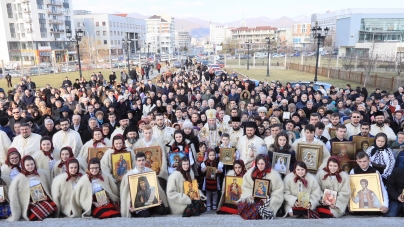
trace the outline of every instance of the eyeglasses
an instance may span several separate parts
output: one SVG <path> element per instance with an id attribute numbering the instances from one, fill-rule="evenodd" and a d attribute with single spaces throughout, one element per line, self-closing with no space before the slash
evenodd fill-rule
<path id="1" fill-rule="evenodd" d="M 352 118 L 361 118 L 358 116 L 352 116 Z"/>
<path id="2" fill-rule="evenodd" d="M 20 112 L 11 112 L 14 114 L 18 114 Z"/>

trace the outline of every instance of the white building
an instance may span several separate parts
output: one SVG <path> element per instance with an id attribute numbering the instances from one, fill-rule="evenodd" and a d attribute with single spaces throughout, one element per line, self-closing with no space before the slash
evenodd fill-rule
<path id="1" fill-rule="evenodd" d="M 311 23 L 298 23 L 293 25 L 292 36 L 293 34 L 293 47 L 297 49 L 302 49 L 308 47 L 308 45 L 310 45 Z"/>
<path id="2" fill-rule="evenodd" d="M 210 27 L 210 31 L 209 42 L 212 43 L 217 44 L 219 45 L 223 43 L 227 40 L 230 40 L 232 36 L 231 28 L 230 28 L 226 25 L 227 26 L 217 25 L 212 25 L 211 23 Z"/>
<path id="3" fill-rule="evenodd" d="M 151 18 L 146 19 L 146 44 L 150 43 L 150 49 L 145 51 L 149 51 L 151 53 L 172 54 L 175 49 L 175 23 L 174 18 L 168 15 L 160 15 L 162 16 L 154 15 L 150 17 Z"/>
<path id="4" fill-rule="evenodd" d="M 88 38 L 91 41 L 89 45 L 103 53 L 101 58 L 106 58 L 106 55 L 117 56 L 123 56 L 123 44 L 122 40 L 128 38 L 131 40 L 129 53 L 134 54 L 139 52 L 144 45 L 145 41 L 145 31 L 146 27 L 145 20 L 129 17 L 125 14 L 87 14 L 89 13 L 80 14 L 80 11 L 75 11 L 74 20 L 75 27 L 84 31 L 86 36 L 82 39 Z"/>
<path id="5" fill-rule="evenodd" d="M 74 28 L 71 22 L 72 14 L 72 0 L 0 0 L 0 17 L 2 21 L 0 25 L 0 60 L 4 60 L 5 63 L 18 61 L 25 65 L 33 65 L 45 62 L 54 63 L 65 62 L 68 58 L 67 50 L 72 44 L 66 38 L 66 28 Z"/>
<path id="6" fill-rule="evenodd" d="M 175 34 L 176 47 L 179 48 L 183 50 L 185 46 L 187 49 L 191 49 L 191 38 L 189 32 L 185 31 L 176 31 Z"/>

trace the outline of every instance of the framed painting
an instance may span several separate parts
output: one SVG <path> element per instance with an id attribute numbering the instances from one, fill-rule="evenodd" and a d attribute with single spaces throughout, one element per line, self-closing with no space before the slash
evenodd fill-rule
<path id="1" fill-rule="evenodd" d="M 337 192 L 332 190 L 326 189 L 325 188 L 323 195 L 323 204 L 326 205 L 334 205 L 335 207 L 337 196 Z"/>
<path id="2" fill-rule="evenodd" d="M 336 137 L 336 128 L 328 128 L 328 132 L 330 136 L 331 139 Z"/>
<path id="3" fill-rule="evenodd" d="M 206 179 L 208 179 L 215 180 L 216 178 L 216 172 L 217 168 L 216 167 L 208 166 L 206 168 Z"/>
<path id="4" fill-rule="evenodd" d="M 270 180 L 262 179 L 256 179 L 254 180 L 253 193 L 252 197 L 257 198 L 266 199 L 269 194 L 270 196 Z"/>
<path id="5" fill-rule="evenodd" d="M 116 181 L 121 181 L 123 176 L 130 170 L 132 169 L 132 164 L 131 153 L 129 152 L 123 152 L 125 153 L 111 154 L 111 158 L 112 174 Z"/>
<path id="6" fill-rule="evenodd" d="M 358 153 L 362 151 L 366 152 L 366 151 L 369 147 L 373 145 L 375 138 L 365 137 L 356 135 L 352 137 L 352 141 L 356 144 L 356 153 Z"/>
<path id="7" fill-rule="evenodd" d="M 351 196 L 349 204 L 349 208 L 351 212 L 375 211 L 379 212 L 384 200 L 383 197 L 381 188 L 380 177 L 378 173 L 372 173 L 370 174 L 357 174 L 349 175 L 350 178 Z M 365 200 L 366 197 L 369 200 Z"/>
<path id="8" fill-rule="evenodd" d="M 297 157 L 298 161 L 303 161 L 306 165 L 308 169 L 308 171 L 312 173 L 316 173 L 318 169 L 321 164 L 322 160 L 323 147 L 322 145 L 302 144 L 299 143 L 298 146 Z"/>
<path id="9" fill-rule="evenodd" d="M 341 162 L 343 161 L 347 161 L 356 160 L 356 145 L 354 142 L 348 141 L 344 141 L 346 142 L 333 142 L 331 143 L 332 147 L 331 148 L 332 152 L 332 156 L 337 156 Z"/>
<path id="10" fill-rule="evenodd" d="M 236 201 L 238 201 L 241 197 L 242 193 L 242 189 L 241 187 L 243 182 L 243 178 L 242 177 L 232 176 L 226 176 L 225 179 L 225 185 L 224 192 L 225 198 L 224 203 L 236 205 Z"/>
<path id="11" fill-rule="evenodd" d="M 234 161 L 235 148 L 220 148 L 220 160 L 223 164 L 228 165 L 233 165 Z"/>
<path id="12" fill-rule="evenodd" d="M 186 181 L 184 181 L 184 193 L 192 200 L 198 200 L 200 198 L 198 184 L 197 180 L 195 179 L 196 180 L 192 180 L 192 182 Z"/>
<path id="13" fill-rule="evenodd" d="M 310 202 L 310 194 L 306 192 L 299 192 L 298 195 L 298 203 L 299 203 L 301 207 L 308 207 L 308 206 Z"/>
<path id="14" fill-rule="evenodd" d="M 97 203 L 101 206 L 106 205 L 109 203 L 108 197 L 107 196 L 105 190 L 101 190 L 103 191 L 100 191 L 96 193 L 95 194 Z"/>
<path id="15" fill-rule="evenodd" d="M 146 158 L 146 162 L 145 166 L 151 169 L 157 173 L 157 176 L 159 173 L 161 168 L 162 162 L 162 154 L 161 147 L 159 146 L 152 146 L 154 147 L 139 148 L 134 150 L 134 153 L 137 154 L 138 152 L 142 152 L 145 154 Z"/>
<path id="16" fill-rule="evenodd" d="M 342 161 L 340 162 L 340 166 L 341 170 L 345 172 L 349 175 L 350 171 L 355 167 L 358 165 L 356 161 L 357 160 L 353 160 L 349 161 Z"/>
<path id="17" fill-rule="evenodd" d="M 152 207 L 159 206 L 159 198 L 160 200 L 158 189 L 158 185 L 157 176 L 155 172 L 147 172 L 143 173 L 135 174 L 128 176 L 129 180 L 129 185 L 131 201 L 132 206 L 135 211 L 140 210 L 146 209 Z"/>
<path id="18" fill-rule="evenodd" d="M 185 158 L 185 152 L 173 152 L 175 153 L 170 153 L 166 154 L 168 155 L 169 164 L 168 162 L 169 167 L 173 168 L 177 168 L 180 161 L 184 156 Z"/>
<path id="19" fill-rule="evenodd" d="M 99 147 L 95 148 L 93 147 L 89 147 L 88 150 L 88 158 L 87 162 L 92 158 L 98 158 L 100 161 L 106 151 L 111 148 L 109 147 Z"/>
<path id="20" fill-rule="evenodd" d="M 283 119 L 285 120 L 289 120 L 290 119 L 291 113 L 289 112 L 283 112 Z"/>
<path id="21" fill-rule="evenodd" d="M 5 199 L 4 191 L 4 187 L 2 185 L 0 188 L 0 199 Z"/>
<path id="22" fill-rule="evenodd" d="M 291 159 L 291 155 L 290 154 L 286 154 L 275 152 L 273 152 L 272 165 L 272 167 L 273 169 L 278 171 L 278 172 L 286 175 L 289 168 Z"/>
<path id="23" fill-rule="evenodd" d="M 32 199 L 34 203 L 42 201 L 47 200 L 47 197 L 43 189 L 42 184 L 39 184 L 35 186 L 30 188 L 30 194 Z"/>

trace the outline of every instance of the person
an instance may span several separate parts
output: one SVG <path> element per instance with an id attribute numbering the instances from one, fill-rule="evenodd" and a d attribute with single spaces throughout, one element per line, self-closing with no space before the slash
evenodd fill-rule
<path id="1" fill-rule="evenodd" d="M 403 175 L 404 171 L 404 167 L 398 167 L 400 168 L 395 168 L 387 181 L 386 185 L 389 198 L 389 211 L 383 216 L 388 217 L 397 217 L 401 214 L 403 214 L 404 202 L 404 195 L 403 191 L 404 187 L 404 179 Z"/>
<path id="2" fill-rule="evenodd" d="M 383 111 L 377 111 L 375 114 L 375 118 L 376 124 L 371 125 L 370 134 L 372 135 L 376 135 L 379 133 L 384 133 L 388 139 L 388 141 L 395 141 L 396 139 L 396 135 L 392 129 L 388 126 L 384 124 L 385 118 Z"/>
<path id="3" fill-rule="evenodd" d="M 11 211 L 8 194 L 7 192 L 8 187 L 0 176 L 0 186 L 2 186 L 2 190 L 0 193 L 0 219 L 5 219 L 11 216 Z M 1 171 L 0 174 L 1 176 Z"/>
<path id="4" fill-rule="evenodd" d="M 231 126 L 232 126 L 230 130 L 229 131 L 230 139 L 230 143 L 232 147 L 236 147 L 237 143 L 239 139 L 240 138 L 244 135 L 244 131 L 240 128 L 241 123 L 241 119 L 238 115 L 237 117 L 231 117 Z"/>
<path id="5" fill-rule="evenodd" d="M 366 152 L 366 151 L 369 147 L 370 146 L 369 141 L 365 140 L 364 139 L 361 143 L 361 146 L 358 150 L 357 148 L 357 153 L 362 152 Z"/>
<path id="6" fill-rule="evenodd" d="M 358 202 L 359 204 L 359 208 L 380 208 L 381 206 L 380 200 L 378 199 L 376 195 L 372 190 L 368 189 L 369 182 L 365 179 L 361 179 L 360 182 L 362 189 L 357 192 L 355 197 L 355 188 L 351 196 L 352 198 L 353 203 L 357 204 Z"/>
<path id="7" fill-rule="evenodd" d="M 102 134 L 102 129 L 101 129 L 97 127 L 92 130 L 92 140 L 87 141 L 82 147 L 77 157 L 81 158 L 83 160 L 88 160 L 89 148 L 95 148 L 110 147 L 112 146 L 111 142 L 108 138 L 104 138 Z"/>
<path id="8" fill-rule="evenodd" d="M 291 147 L 288 133 L 284 132 L 279 132 L 276 136 L 274 142 L 274 143 L 269 146 L 268 153 L 269 160 L 272 164 L 273 157 L 273 153 L 275 152 L 285 154 L 289 154 L 290 156 L 290 162 L 289 166 L 286 166 L 286 170 L 279 171 L 281 175 L 282 178 L 291 171 L 293 170 L 295 162 L 296 162 L 296 155 L 295 151 Z M 283 165 L 287 164 L 286 163 L 284 159 L 283 160 Z"/>
<path id="9" fill-rule="evenodd" d="M 321 198 L 321 190 L 319 185 L 315 176 L 307 172 L 307 167 L 305 162 L 301 161 L 297 161 L 294 168 L 293 172 L 286 175 L 284 181 L 285 213 L 286 213 L 284 217 L 288 216 L 293 217 L 297 217 L 303 215 L 307 215 L 313 210 L 315 210 Z M 309 193 L 309 201 L 308 206 L 304 207 L 300 200 L 298 202 L 299 193 Z"/>
<path id="10" fill-rule="evenodd" d="M 238 184 L 236 179 L 233 179 L 233 182 L 229 185 L 227 189 L 225 190 L 224 190 L 226 183 L 224 180 L 222 189 L 223 188 L 221 197 L 218 205 L 217 214 L 237 214 L 237 206 L 235 205 L 237 201 L 241 198 L 242 192 L 241 185 Z M 233 164 L 233 169 L 228 171 L 226 175 L 227 176 L 243 177 L 246 172 L 247 172 L 245 168 L 244 162 L 241 160 L 235 160 Z M 224 191 L 228 192 L 230 197 L 231 203 L 227 203 L 227 196 Z"/>
<path id="11" fill-rule="evenodd" d="M 7 149 L 11 147 L 11 141 L 10 139 L 4 131 L 0 130 L 0 162 L 3 163 L 4 163 L 7 157 L 5 157 L 5 154 L 7 154 Z"/>
<path id="12" fill-rule="evenodd" d="M 347 153 L 347 146 L 345 145 L 341 145 L 340 148 L 340 152 L 337 157 L 338 157 L 340 161 L 349 161 L 351 160 L 348 154 Z"/>
<path id="13" fill-rule="evenodd" d="M 347 129 L 345 125 L 341 124 L 338 124 L 336 128 L 336 136 L 328 141 L 326 144 L 326 146 L 328 150 L 331 154 L 333 153 L 332 150 L 332 143 L 335 142 L 345 142 L 349 140 L 345 139 L 346 135 L 346 133 Z"/>
<path id="14" fill-rule="evenodd" d="M 279 157 L 274 167 L 274 170 L 285 172 L 287 169 L 285 165 L 285 162 L 283 157 Z"/>
<path id="15" fill-rule="evenodd" d="M 112 138 L 116 135 L 119 134 L 123 135 L 126 128 L 129 124 L 129 117 L 128 119 L 127 114 L 123 114 L 119 121 L 119 123 L 120 127 L 115 129 L 112 133 L 110 138 Z"/>
<path id="16" fill-rule="evenodd" d="M 258 133 L 257 126 L 256 122 L 252 122 L 248 121 L 249 122 L 244 122 L 244 127 L 245 135 L 241 137 L 238 141 L 236 148 L 240 153 L 240 159 L 244 161 L 245 164 L 247 169 L 250 169 L 253 162 L 256 156 L 258 149 L 265 142 L 256 134 Z"/>
<path id="17" fill-rule="evenodd" d="M 115 203 L 119 202 L 119 192 L 117 187 L 112 176 L 113 175 L 102 173 L 100 162 L 99 158 L 91 158 L 88 163 L 87 176 L 80 178 L 75 187 L 72 194 L 71 205 L 72 203 L 72 213 L 71 217 L 92 217 L 100 219 L 118 217 L 122 216 L 121 215 L 118 208 L 116 207 Z M 105 191 L 108 200 L 108 204 L 102 205 L 98 204 L 96 198 L 95 194 L 102 191 Z"/>
<path id="18" fill-rule="evenodd" d="M 40 144 L 41 136 L 37 134 L 31 132 L 31 128 L 29 124 L 27 123 L 22 123 L 20 127 L 20 130 L 21 134 L 15 137 L 13 141 L 10 146 L 16 148 L 20 153 L 21 151 L 21 156 L 29 155 L 33 155 L 36 152 L 40 150 Z"/>
<path id="19" fill-rule="evenodd" d="M 198 216 L 206 211 L 205 203 L 201 200 L 206 199 L 201 190 L 199 190 L 199 197 L 192 200 L 186 193 L 185 195 L 184 186 L 184 182 L 191 182 L 195 179 L 194 174 L 190 167 L 190 161 L 188 157 L 183 157 L 180 161 L 176 171 L 175 171 L 169 176 L 167 184 L 167 196 L 171 214 L 178 215 L 182 215 L 183 217 Z"/>
<path id="20" fill-rule="evenodd" d="M 34 155 L 32 156 L 35 160 L 38 168 L 44 170 L 47 174 L 48 177 L 50 177 L 51 172 L 55 163 L 60 159 L 60 154 L 59 150 L 55 150 L 51 138 L 46 136 L 47 137 L 42 137 L 40 141 L 40 151 L 34 153 Z"/>
<path id="21" fill-rule="evenodd" d="M 207 202 L 206 200 L 207 206 L 207 211 L 210 211 L 211 209 L 215 210 L 217 209 L 218 193 L 221 189 L 220 188 L 220 183 L 219 176 L 217 176 L 223 172 L 223 163 L 219 161 L 219 160 L 216 156 L 216 151 L 210 148 L 207 150 L 208 158 L 208 159 L 201 164 L 201 169 L 202 173 L 206 173 L 207 169 L 207 167 L 212 167 L 216 168 L 214 173 L 212 169 L 208 169 L 212 172 L 208 173 L 204 179 L 203 189 L 201 190 L 206 191 L 206 192 Z"/>
<path id="22" fill-rule="evenodd" d="M 191 167 L 191 169 L 196 170 L 195 162 L 196 158 L 196 153 L 194 145 L 187 139 L 185 139 L 185 137 L 184 132 L 180 130 L 176 130 L 173 135 L 174 135 L 174 140 L 169 144 L 170 148 L 170 153 L 184 152 L 185 156 L 189 158 Z M 168 167 L 168 169 L 169 174 L 170 174 L 175 171 L 176 167 L 177 166 L 172 166 Z"/>
<path id="23" fill-rule="evenodd" d="M 21 154 L 16 148 L 12 147 L 8 150 L 5 163 L 2 164 L 1 169 L 1 174 L 2 178 L 7 185 L 10 185 L 12 181 L 21 171 Z"/>
<path id="24" fill-rule="evenodd" d="M 10 206 L 12 215 L 7 219 L 10 221 L 18 221 L 21 217 L 28 221 L 41 221 L 50 216 L 53 215 L 58 208 L 52 198 L 52 195 L 50 189 L 49 180 L 46 172 L 37 168 L 34 158 L 29 155 L 24 155 L 21 160 L 21 174 L 17 175 L 12 181 L 9 188 Z M 34 198 L 28 193 L 34 187 L 38 187 L 38 186 L 42 188 L 43 193 L 41 197 L 45 197 L 45 200 L 34 202 Z"/>
<path id="25" fill-rule="evenodd" d="M 284 189 L 284 186 L 282 182 L 282 179 L 279 173 L 271 168 L 268 159 L 267 155 L 262 154 L 258 154 L 255 159 L 255 166 L 247 171 L 243 176 L 242 193 L 241 197 L 237 204 L 238 210 L 238 214 L 244 219 L 272 219 L 280 208 L 284 199 L 283 193 Z M 265 199 L 255 199 L 252 195 L 255 179 L 263 179 L 270 180 L 270 189 L 269 187 L 270 195 Z M 259 207 L 265 207 L 269 214 L 268 216 L 262 217 L 262 215 L 259 211 Z"/>
<path id="26" fill-rule="evenodd" d="M 316 176 L 320 186 L 322 192 L 324 192 L 326 189 L 334 191 L 337 193 L 336 198 L 331 198 L 331 201 L 322 200 L 322 205 L 317 207 L 317 211 L 321 218 L 331 218 L 333 217 L 338 218 L 343 216 L 347 207 L 350 197 L 350 180 L 348 174 L 341 170 L 340 163 L 338 157 L 332 156 L 328 160 L 327 167 L 319 170 Z"/>
<path id="27" fill-rule="evenodd" d="M 352 169 L 351 168 L 350 175 L 355 174 L 361 174 L 376 173 L 379 175 L 380 179 L 380 185 L 383 197 L 383 203 L 378 206 L 379 210 L 384 214 L 388 212 L 389 208 L 389 199 L 388 194 L 378 170 L 370 165 L 370 159 L 369 155 L 365 152 L 359 152 L 356 156 L 356 161 L 358 165 Z M 355 188 L 353 192 L 351 190 L 351 199 L 356 203 L 360 202 L 358 198 L 356 201 L 354 194 L 356 190 Z M 363 182 L 363 186 L 361 182 L 361 187 L 367 188 L 367 184 L 364 180 Z M 368 190 L 364 190 L 363 192 L 368 192 Z"/>
<path id="28" fill-rule="evenodd" d="M 166 126 L 166 125 L 164 122 L 164 117 L 162 113 L 159 113 L 155 116 L 156 124 L 157 125 L 153 126 L 153 138 L 163 141 L 162 142 L 164 146 L 166 154 L 167 153 L 169 152 L 169 146 L 165 146 L 170 143 L 173 137 L 173 135 L 174 129 L 170 127 Z"/>
<path id="29" fill-rule="evenodd" d="M 12 79 L 11 75 L 8 73 L 6 73 L 5 78 L 7 82 L 7 87 L 11 87 L 12 88 L 13 87 L 11 79 Z"/>
<path id="30" fill-rule="evenodd" d="M 56 217 L 59 217 L 61 213 L 66 217 L 70 217 L 72 208 L 71 201 L 72 197 L 72 193 L 78 182 L 85 172 L 80 169 L 80 162 L 73 157 L 72 157 L 65 161 L 66 165 L 66 171 L 60 174 L 53 179 L 51 189 L 51 194 L 54 199 L 55 203 L 59 209 L 56 212 Z M 71 154 L 73 152 L 70 150 Z"/>
<path id="31" fill-rule="evenodd" d="M 378 133 L 375 137 L 375 140 L 373 146 L 369 147 L 366 151 L 370 158 L 371 166 L 376 169 L 380 172 L 382 177 L 383 183 L 385 183 L 390 175 L 395 165 L 395 157 L 394 157 L 392 149 L 388 146 L 388 139 L 386 134 L 382 133 Z"/>
<path id="32" fill-rule="evenodd" d="M 52 140 L 54 147 L 60 150 L 62 147 L 69 146 L 71 147 L 75 156 L 79 156 L 78 155 L 83 145 L 80 135 L 77 131 L 70 129 L 70 120 L 66 118 L 64 118 L 60 120 L 60 122 L 61 130 L 54 134 Z"/>
<path id="33" fill-rule="evenodd" d="M 75 158 L 72 151 L 71 147 L 67 146 L 68 147 L 63 147 L 60 152 L 60 160 L 57 160 L 54 165 L 51 171 L 50 178 L 51 179 L 53 179 L 60 174 L 64 173 L 68 171 L 67 164 L 67 160 L 74 158 L 79 161 L 79 170 L 83 172 L 87 169 L 87 163 L 83 160 L 80 158 Z"/>
<path id="34" fill-rule="evenodd" d="M 200 142 L 204 142 L 207 144 L 208 148 L 212 148 L 213 149 L 219 145 L 220 145 L 220 135 L 222 131 L 223 133 L 223 128 L 217 123 L 216 114 L 216 110 L 212 109 L 210 109 L 205 111 L 205 113 L 207 117 L 208 122 L 204 126 L 199 132 L 199 135 L 198 135 Z"/>
<path id="35" fill-rule="evenodd" d="M 139 138 L 138 133 L 138 129 L 136 125 L 128 125 L 130 126 L 126 127 L 123 135 L 125 139 L 125 147 L 126 145 L 127 149 L 134 150 L 134 146 L 136 142 L 137 142 Z"/>
<path id="36" fill-rule="evenodd" d="M 129 186 L 129 176 L 135 174 L 143 173 L 152 172 L 153 170 L 145 166 L 146 162 L 146 155 L 140 151 L 136 154 L 135 161 L 136 164 L 133 170 L 127 172 L 122 179 L 120 189 L 120 199 L 121 211 L 122 217 L 149 217 L 153 214 L 165 215 L 168 210 L 168 204 L 167 197 L 165 193 L 157 181 L 158 190 L 160 198 L 158 202 L 156 198 L 152 200 L 154 204 L 157 203 L 160 205 L 146 209 L 143 209 L 135 211 L 133 206 L 132 208 L 130 189 Z M 138 186 L 138 195 L 140 190 L 143 198 L 144 199 L 140 199 L 137 195 L 135 206 L 137 208 L 144 206 L 145 202 L 150 200 L 151 192 L 150 186 L 148 181 L 146 177 L 143 177 L 143 183 L 141 183 L 141 179 L 139 177 L 137 188 Z"/>

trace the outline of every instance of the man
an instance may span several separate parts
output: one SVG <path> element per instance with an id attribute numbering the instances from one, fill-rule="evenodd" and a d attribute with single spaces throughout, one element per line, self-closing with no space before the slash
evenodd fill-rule
<path id="1" fill-rule="evenodd" d="M 31 81 L 31 78 L 27 78 L 27 80 L 25 84 L 25 85 L 28 90 L 32 90 L 34 91 L 36 90 L 36 86 L 35 82 Z"/>
<path id="2" fill-rule="evenodd" d="M 20 123 L 20 124 L 24 122 L 25 120 L 25 119 L 21 117 L 21 115 L 22 109 L 17 107 L 17 108 L 12 109 L 12 111 L 13 119 L 12 117 L 9 121 L 10 128 L 13 133 L 15 133 L 14 126 L 15 123 Z"/>
<path id="3" fill-rule="evenodd" d="M 389 198 L 389 211 L 383 216 L 390 217 L 397 217 L 401 214 L 403 214 L 404 206 L 404 195 L 403 191 L 404 187 L 404 167 L 400 167 L 402 168 L 395 168 L 387 181 L 386 185 Z"/>
<path id="4" fill-rule="evenodd" d="M 315 125 L 315 138 L 320 140 L 321 141 L 325 144 L 327 144 L 328 140 L 326 137 L 322 136 L 323 132 L 324 132 L 325 126 L 323 122 L 317 122 Z"/>
<path id="5" fill-rule="evenodd" d="M 359 136 L 374 138 L 374 135 L 372 135 L 368 132 L 370 132 L 370 124 L 367 122 L 363 122 L 361 125 L 360 129 L 360 133 L 356 134 Z M 349 137 L 349 141 L 353 141 L 353 135 Z"/>
<path id="6" fill-rule="evenodd" d="M 351 122 L 347 124 L 346 123 L 347 132 L 345 136 L 345 139 L 349 139 L 351 136 L 356 135 L 360 133 L 360 129 L 361 125 L 360 122 L 359 124 L 361 115 L 358 111 L 353 111 L 351 115 Z"/>
<path id="7" fill-rule="evenodd" d="M 264 142 L 268 148 L 269 149 L 271 145 L 275 142 L 275 138 L 278 133 L 281 132 L 282 128 L 282 125 L 280 124 L 274 124 L 270 127 L 271 131 L 271 135 L 266 137 L 265 136 Z M 291 138 L 289 138 L 289 143 L 291 140 Z"/>
<path id="8" fill-rule="evenodd" d="M 112 139 L 115 135 L 119 134 L 123 135 L 124 133 L 125 128 L 129 125 L 129 117 L 128 119 L 127 114 L 124 114 L 120 120 L 119 122 L 120 126 L 120 127 L 115 129 L 111 135 L 111 141 Z"/>
<path id="9" fill-rule="evenodd" d="M 54 127 L 54 123 L 52 119 L 46 119 L 44 123 L 45 123 L 45 130 L 44 130 L 38 134 L 42 136 L 42 137 L 46 136 L 50 137 L 52 140 L 53 135 L 58 132 L 56 131 L 58 130 Z"/>
<path id="10" fill-rule="evenodd" d="M 118 122 L 116 122 L 116 116 L 114 112 L 110 112 L 112 113 L 108 113 L 108 122 L 109 120 L 108 124 L 111 132 L 112 132 L 120 126 Z"/>
<path id="11" fill-rule="evenodd" d="M 7 159 L 6 155 L 11 144 L 11 141 L 7 134 L 4 131 L 0 130 L 0 161 L 1 163 L 5 163 L 6 159 Z"/>
<path id="12" fill-rule="evenodd" d="M 247 171 L 251 166 L 255 158 L 257 153 L 261 146 L 263 146 L 264 142 L 258 135 L 257 137 L 258 131 L 256 123 L 257 122 L 248 121 L 244 123 L 244 129 L 245 135 L 240 138 L 236 146 L 236 147 L 240 154 L 240 159 L 244 161 Z"/>
<path id="13" fill-rule="evenodd" d="M 310 116 L 309 120 L 309 124 L 312 124 L 313 126 L 318 122 L 320 121 L 320 115 L 317 113 L 312 113 Z M 329 140 L 330 138 L 331 140 L 330 134 L 329 136 L 328 130 L 324 130 L 323 134 L 321 134 Z M 304 127 L 301 131 L 301 135 L 300 133 L 301 138 L 304 138 L 306 134 L 304 131 Z"/>
<path id="14" fill-rule="evenodd" d="M 77 101 L 75 101 L 73 95 L 69 94 L 66 97 L 66 101 L 64 102 L 64 106 L 67 106 L 72 112 L 76 109 Z"/>
<path id="15" fill-rule="evenodd" d="M 62 83 L 62 87 L 71 87 L 72 86 L 72 82 L 67 78 L 69 77 L 65 77 L 65 78 Z"/>
<path id="16" fill-rule="evenodd" d="M 403 110 L 398 110 L 394 112 L 394 115 L 390 125 L 391 125 L 390 127 L 392 128 L 396 135 L 399 131 L 403 131 L 403 125 L 402 127 L 404 121 L 403 114 Z"/>
<path id="17" fill-rule="evenodd" d="M 56 148 L 60 149 L 66 146 L 70 146 L 71 147 L 75 157 L 79 154 L 80 150 L 83 145 L 80 135 L 77 131 L 73 130 L 70 129 L 70 120 L 66 118 L 62 118 L 60 121 L 61 130 L 55 134 L 54 135 L 52 139 L 53 145 Z"/>
<path id="18" fill-rule="evenodd" d="M 247 110 L 246 112 L 248 115 L 248 117 L 254 117 L 258 116 L 258 114 L 255 110 L 254 112 L 254 105 L 251 103 L 250 102 L 247 106 Z"/>
<path id="19" fill-rule="evenodd" d="M 137 142 L 139 138 L 138 133 L 138 129 L 136 125 L 128 125 L 130 126 L 126 127 L 123 135 L 125 140 L 125 146 L 129 149 L 133 151 L 134 151 L 134 146 L 136 142 Z"/>
<path id="20" fill-rule="evenodd" d="M 80 134 L 80 135 L 82 139 L 83 132 L 88 129 L 88 126 L 81 123 L 81 119 L 80 115 L 73 115 L 72 120 L 72 125 L 69 127 Z M 85 143 L 82 140 L 83 144 Z"/>
<path id="21" fill-rule="evenodd" d="M 384 124 L 385 116 L 382 111 L 377 111 L 375 114 L 375 118 L 376 124 L 372 125 L 371 127 L 370 134 L 375 135 L 382 132 L 386 134 L 388 139 L 388 141 L 395 141 L 396 139 L 396 135 L 392 129 Z"/>
<path id="22" fill-rule="evenodd" d="M 200 131 L 198 136 L 200 141 L 206 143 L 208 148 L 212 148 L 213 149 L 218 146 L 220 145 L 220 136 L 222 132 L 220 128 L 218 127 L 221 126 L 217 123 L 216 118 L 216 110 L 212 109 L 208 109 L 205 113 L 207 117 L 207 121 L 208 121 Z"/>
<path id="23" fill-rule="evenodd" d="M 149 92 L 150 91 L 157 93 L 156 92 L 156 86 L 152 84 L 152 81 L 150 80 L 148 80 L 147 84 L 145 86 L 145 93 Z"/>
<path id="24" fill-rule="evenodd" d="M 16 148 L 20 153 L 22 158 L 25 155 L 32 155 L 36 152 L 40 152 L 40 144 L 41 136 L 37 134 L 31 132 L 31 128 L 29 124 L 27 123 L 22 123 L 20 127 L 20 135 L 16 136 L 10 146 Z"/>
<path id="25" fill-rule="evenodd" d="M 329 140 L 326 144 L 327 149 L 329 150 L 332 155 L 332 143 L 335 142 L 344 142 L 349 140 L 345 139 L 346 135 L 346 130 L 347 132 L 346 126 L 342 124 L 341 124 L 337 126 L 336 131 L 336 137 L 333 138 Z"/>
<path id="26" fill-rule="evenodd" d="M 154 139 L 162 141 L 163 144 L 165 148 L 165 152 L 168 153 L 170 152 L 170 148 L 171 147 L 167 146 L 171 141 L 172 140 L 175 129 L 174 129 L 171 127 L 166 126 L 166 125 L 164 122 L 164 115 L 160 113 L 159 113 L 155 116 L 156 124 L 157 125 L 153 126 L 153 137 Z"/>
<path id="27" fill-rule="evenodd" d="M 175 117 L 174 115 L 172 123 L 174 123 L 178 122 L 182 120 L 184 120 L 182 114 L 182 109 L 180 107 L 176 107 L 178 108 L 175 110 Z"/>
<path id="28" fill-rule="evenodd" d="M 35 97 L 31 94 L 31 90 L 28 90 L 28 89 L 24 91 L 24 94 L 21 101 L 26 105 L 24 106 L 28 106 L 34 103 L 35 99 Z"/>
<path id="29" fill-rule="evenodd" d="M 231 120 L 232 121 L 231 125 L 232 127 L 229 132 L 230 138 L 230 143 L 232 147 L 236 147 L 237 143 L 239 139 L 240 138 L 244 135 L 244 131 L 240 128 L 241 122 L 241 118 L 239 117 L 232 117 Z"/>

